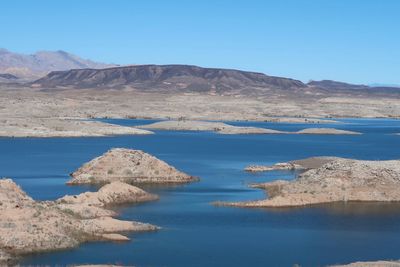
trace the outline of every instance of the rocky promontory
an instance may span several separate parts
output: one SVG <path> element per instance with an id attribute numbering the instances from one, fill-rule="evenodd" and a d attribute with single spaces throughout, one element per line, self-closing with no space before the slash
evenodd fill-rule
<path id="1" fill-rule="evenodd" d="M 308 170 L 300 174 L 295 180 L 291 181 L 280 180 L 271 182 L 253 185 L 253 187 L 262 188 L 267 192 L 268 198 L 263 200 L 235 203 L 220 203 L 218 204 L 246 207 L 283 207 L 300 206 L 323 203 L 347 201 L 400 201 L 400 160 L 378 161 L 371 161 L 337 158 L 317 168 Z"/>
<path id="2" fill-rule="evenodd" d="M 11 262 L 17 257 L 28 253 L 41 252 L 71 248 L 77 246 L 83 242 L 101 240 L 125 241 L 130 239 L 119 233 L 129 231 L 149 231 L 158 230 L 156 226 L 137 222 L 117 220 L 113 218 L 106 212 L 105 205 L 118 204 L 129 202 L 155 199 L 153 196 L 131 186 L 123 183 L 109 185 L 94 193 L 65 197 L 57 201 L 45 201 L 41 202 L 35 201 L 10 179 L 0 179 L 0 264 L 7 264 Z M 85 208 L 98 210 L 96 212 L 82 215 L 81 211 Z"/>
<path id="3" fill-rule="evenodd" d="M 0 137 L 81 137 L 98 137 L 118 135 L 135 135 L 152 134 L 151 131 L 101 122 L 97 121 L 77 119 L 53 118 L 14 118 L 8 119 L 0 120 Z"/>
<path id="4" fill-rule="evenodd" d="M 278 163 L 271 165 L 251 165 L 247 166 L 244 170 L 248 172 L 259 172 L 279 170 L 303 170 L 312 169 L 320 167 L 325 164 L 339 158 L 335 157 L 328 157 L 324 156 L 322 157 L 314 157 L 298 160 L 289 161 L 289 162 Z"/>
<path id="5" fill-rule="evenodd" d="M 198 180 L 197 178 L 186 174 L 176 169 L 165 162 L 155 157 L 140 150 L 135 150 L 120 148 L 115 148 L 108 151 L 101 156 L 94 159 L 87 163 L 71 174 L 72 178 L 67 184 L 96 184 L 109 183 L 115 181 L 121 181 L 127 183 L 184 183 Z"/>

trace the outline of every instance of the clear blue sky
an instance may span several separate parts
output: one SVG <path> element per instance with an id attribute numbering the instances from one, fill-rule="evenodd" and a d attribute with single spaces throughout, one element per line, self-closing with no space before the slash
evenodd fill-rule
<path id="1" fill-rule="evenodd" d="M 38 50 L 64 50 L 93 60 L 123 64 L 169 63 L 190 64 L 211 67 L 222 67 L 258 71 L 273 75 L 290 77 L 303 80 L 331 79 L 357 83 L 373 83 L 400 84 L 400 0 L 247 0 L 191 0 L 171 1 L 143 0 L 95 0 L 34 0 L 2 1 L 0 8 L 0 46 L 16 52 L 32 53 Z"/>

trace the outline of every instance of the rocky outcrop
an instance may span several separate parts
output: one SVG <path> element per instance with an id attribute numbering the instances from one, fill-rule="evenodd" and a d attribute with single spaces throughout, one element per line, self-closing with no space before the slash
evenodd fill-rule
<path id="1" fill-rule="evenodd" d="M 115 181 L 120 181 L 132 184 L 133 183 L 184 183 L 197 180 L 198 179 L 179 171 L 165 162 L 155 157 L 140 150 L 135 150 L 120 148 L 115 148 L 110 150 L 101 156 L 94 159 L 87 163 L 71 174 L 72 178 L 67 184 L 96 184 L 109 183 Z"/>
<path id="2" fill-rule="evenodd" d="M 336 265 L 330 267 L 400 267 L 400 261 L 372 261 L 370 262 L 356 262 L 348 264 L 342 265 Z"/>
<path id="3" fill-rule="evenodd" d="M 105 203 L 124 203 L 121 192 L 124 192 L 127 202 L 134 200 L 128 193 L 132 192 L 141 199 L 145 193 L 128 185 L 116 184 L 105 188 L 97 194 L 97 199 L 92 195 L 87 201 L 83 194 L 76 197 L 79 201 L 73 201 L 67 197 L 62 201 L 50 202 L 52 201 L 37 202 L 28 196 L 10 179 L 0 179 L 0 264 L 6 264 L 21 255 L 28 253 L 50 251 L 75 247 L 83 242 L 97 240 L 128 240 L 128 238 L 121 235 L 120 232 L 131 231 L 152 231 L 158 228 L 152 225 L 136 222 L 116 220 L 108 215 L 90 214 L 91 216 L 82 217 L 72 209 L 68 209 L 62 206 L 61 202 L 66 202 L 71 206 L 84 206 L 100 210 L 104 208 Z M 119 188 L 115 195 L 109 190 Z"/>
<path id="4" fill-rule="evenodd" d="M 309 128 L 305 129 L 295 132 L 281 131 L 264 128 L 257 127 L 253 127 L 235 126 L 220 122 L 203 121 L 185 120 L 180 120 L 176 121 L 171 120 L 167 121 L 156 122 L 151 124 L 146 125 L 136 126 L 137 128 L 157 130 L 189 131 L 211 131 L 222 134 L 359 134 L 361 133 L 350 131 L 340 130 L 332 128 Z"/>
<path id="5" fill-rule="evenodd" d="M 245 168 L 245 171 L 252 172 L 259 172 L 279 170 L 302 170 L 318 168 L 327 163 L 339 158 L 335 157 L 312 157 L 310 158 L 309 158 L 298 160 L 291 161 L 282 163 L 278 163 L 271 165 L 250 165 Z"/>
<path id="6" fill-rule="evenodd" d="M 331 135 L 360 135 L 361 133 L 353 131 L 342 130 L 331 128 L 308 128 L 295 132 L 298 134 L 312 134 Z"/>
<path id="7" fill-rule="evenodd" d="M 102 207 L 104 206 L 121 204 L 126 203 L 132 203 L 150 201 L 158 199 L 156 195 L 151 194 L 139 188 L 119 181 L 115 181 L 102 187 L 96 192 L 87 192 L 77 195 L 72 196 L 68 195 L 61 198 L 56 201 L 57 203 L 66 204 L 82 204 L 98 206 Z"/>
<path id="8" fill-rule="evenodd" d="M 305 169 L 300 165 L 289 162 L 286 163 L 277 163 L 273 165 L 267 166 L 269 165 L 251 165 L 246 167 L 245 170 L 245 171 L 250 172 L 260 172 L 278 170 L 290 170 Z"/>
<path id="9" fill-rule="evenodd" d="M 0 136 L 5 137 L 97 137 L 117 135 L 121 135 L 152 134 L 152 132 L 146 130 L 133 128 L 95 121 L 85 120 L 63 119 L 47 119 L 31 118 L 29 119 L 20 118 L 16 119 L 10 119 L 0 120 Z"/>
<path id="10" fill-rule="evenodd" d="M 268 199 L 264 200 L 236 203 L 228 203 L 228 205 L 247 207 L 282 207 L 301 206 L 322 203 L 349 201 L 400 201 L 400 160 L 380 161 L 368 161 L 339 158 L 329 162 L 316 169 L 311 169 L 301 174 L 294 181 L 277 181 L 255 185 L 255 187 L 262 188 L 268 193 Z"/>
<path id="11" fill-rule="evenodd" d="M 171 121 L 163 121 L 141 126 L 137 126 L 138 128 L 160 130 L 186 131 L 211 131 L 216 132 L 222 134 L 265 134 L 284 133 L 279 131 L 269 129 L 253 127 L 244 127 L 234 126 L 224 123 L 220 122 L 200 121 L 183 120 L 177 121 Z"/>

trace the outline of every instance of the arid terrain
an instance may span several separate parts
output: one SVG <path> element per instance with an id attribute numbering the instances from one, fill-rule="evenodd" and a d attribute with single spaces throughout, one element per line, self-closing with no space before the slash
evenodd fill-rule
<path id="1" fill-rule="evenodd" d="M 103 240 L 116 241 L 126 241 L 130 239 L 120 232 L 135 231 L 153 231 L 159 229 L 155 226 L 138 222 L 124 221 L 112 218 L 116 213 L 106 207 L 112 205 L 155 200 L 157 197 L 131 185 L 117 182 L 106 185 L 97 192 L 84 193 L 78 196 L 67 196 L 55 201 L 38 202 L 33 200 L 10 179 L 0 179 L 0 210 L 2 215 L 0 219 L 0 264 L 12 264 L 17 257 L 29 253 L 50 251 L 71 248 L 77 246 L 82 242 Z"/>
<path id="2" fill-rule="evenodd" d="M 307 169 L 303 173 L 299 174 L 297 178 L 292 181 L 282 180 L 278 180 L 270 182 L 250 185 L 255 188 L 264 189 L 268 195 L 268 199 L 254 201 L 235 203 L 218 203 L 216 204 L 229 205 L 243 207 L 292 207 L 334 202 L 361 201 L 371 202 L 375 201 L 386 202 L 391 202 L 400 201 L 400 160 L 380 161 L 368 161 L 339 158 L 325 158 L 314 158 L 301 161 L 284 164 L 277 164 L 268 168 L 256 167 L 246 169 L 249 171 L 263 171 L 285 169 Z M 312 168 L 306 166 L 307 162 L 317 160 Z"/>
<path id="3" fill-rule="evenodd" d="M 227 121 L 232 120 L 240 120 L 307 123 L 321 123 L 330 122 L 325 118 L 356 117 L 373 118 L 377 117 L 400 118 L 400 89 L 392 87 L 372 87 L 328 81 L 312 82 L 306 84 L 293 79 L 270 76 L 260 73 L 182 65 L 139 65 L 137 66 L 117 67 L 105 69 L 81 69 L 52 72 L 40 79 L 25 83 L 0 83 L 0 135 L 20 137 L 27 136 L 45 137 L 64 136 L 96 136 L 114 134 L 130 134 L 145 133 L 137 130 L 119 128 L 105 129 L 111 125 L 102 125 L 91 122 L 81 123 L 77 126 L 71 120 L 94 118 L 147 118 Z M 12 75 L 6 73 L 2 75 L 12 80 Z"/>

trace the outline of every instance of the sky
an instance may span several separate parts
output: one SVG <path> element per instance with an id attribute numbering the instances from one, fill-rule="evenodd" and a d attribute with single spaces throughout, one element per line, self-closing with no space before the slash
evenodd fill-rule
<path id="1" fill-rule="evenodd" d="M 261 72 L 271 75 L 295 78 L 303 81 L 329 79 L 347 82 L 368 84 L 375 83 L 400 85 L 400 0 L 212 0 L 107 0 L 25 0 L 2 1 L 0 8 L 0 47 L 16 52 L 29 54 L 39 50 L 62 50 L 97 61 L 121 64 L 187 64 L 211 67 L 231 68 Z"/>

